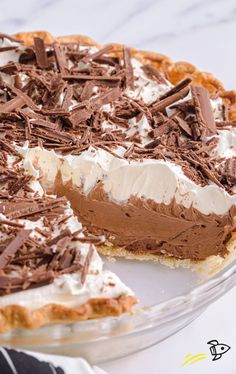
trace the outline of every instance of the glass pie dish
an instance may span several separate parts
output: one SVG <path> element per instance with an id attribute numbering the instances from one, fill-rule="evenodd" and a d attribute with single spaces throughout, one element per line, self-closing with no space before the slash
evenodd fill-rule
<path id="1" fill-rule="evenodd" d="M 75 323 L 50 325 L 34 330 L 19 330 L 0 335 L 0 345 L 42 352 L 71 356 L 81 356 L 93 363 L 97 363 L 124 356 L 146 348 L 163 340 L 175 333 L 187 325 L 203 312 L 208 306 L 234 286 L 236 282 L 236 260 L 210 279 L 203 281 L 199 279 L 198 273 L 182 268 L 172 269 L 156 263 L 122 260 L 109 261 L 109 269 L 116 272 L 136 293 L 139 298 L 140 302 L 131 314 L 126 314 L 119 317 L 112 317 Z"/>

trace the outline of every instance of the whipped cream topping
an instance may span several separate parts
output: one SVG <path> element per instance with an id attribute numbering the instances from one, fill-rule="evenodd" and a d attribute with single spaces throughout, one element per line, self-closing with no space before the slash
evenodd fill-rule
<path id="1" fill-rule="evenodd" d="M 15 293 L 3 296 L 0 299 L 0 308 L 10 305 L 18 305 L 29 308 L 32 310 L 42 307 L 48 304 L 57 304 L 69 307 L 77 307 L 84 304 L 94 298 L 116 298 L 122 295 L 133 295 L 132 291 L 122 283 L 120 279 L 113 273 L 107 270 L 103 270 L 97 275 L 87 275 L 85 283 L 81 286 L 80 276 L 78 273 L 68 274 L 64 274 L 54 280 L 51 284 L 32 289 L 26 290 L 19 293 Z M 93 263 L 95 262 L 93 258 Z"/>
<path id="2" fill-rule="evenodd" d="M 30 169 L 34 168 L 42 173 L 44 184 L 49 189 L 53 187 L 57 173 L 60 171 L 62 178 L 64 184 L 71 181 L 75 188 L 80 188 L 86 194 L 90 192 L 97 184 L 98 182 L 102 181 L 104 190 L 114 202 L 121 204 L 126 203 L 130 196 L 136 196 L 145 199 L 152 199 L 159 203 L 169 204 L 175 198 L 176 202 L 188 208 L 192 206 L 204 214 L 208 214 L 213 213 L 221 215 L 225 214 L 236 202 L 236 195 L 230 195 L 223 189 L 212 183 L 206 186 L 201 186 L 194 183 L 191 179 L 187 178 L 179 166 L 167 161 L 146 159 L 141 162 L 117 158 L 110 153 L 102 149 L 96 149 L 91 147 L 80 155 L 76 156 L 70 155 L 62 157 L 54 152 L 40 149 L 40 148 L 29 149 L 25 148 L 20 151 L 24 154 L 26 165 L 30 165 Z M 121 155 L 121 148 L 119 154 Z"/>
<path id="3" fill-rule="evenodd" d="M 236 128 L 233 128 L 229 130 L 220 130 L 219 133 L 219 141 L 215 150 L 218 156 L 219 156 L 227 158 L 235 157 L 236 155 Z"/>

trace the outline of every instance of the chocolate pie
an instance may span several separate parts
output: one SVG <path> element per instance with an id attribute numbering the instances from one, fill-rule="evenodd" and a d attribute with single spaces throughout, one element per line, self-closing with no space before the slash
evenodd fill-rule
<path id="1" fill-rule="evenodd" d="M 71 321 L 120 314 L 129 310 L 137 301 L 131 290 L 123 284 L 115 274 L 103 269 L 102 262 L 96 250 L 104 254 L 144 260 L 154 260 L 173 266 L 208 266 L 217 270 L 235 255 L 233 236 L 236 212 L 236 96 L 234 91 L 226 91 L 220 82 L 210 74 L 201 72 L 189 63 L 175 63 L 163 55 L 131 49 L 119 44 L 101 46 L 85 36 L 54 37 L 44 31 L 11 35 L 0 34 L 0 197 L 0 331 L 4 332 L 18 327 L 35 328 L 47 323 Z"/>

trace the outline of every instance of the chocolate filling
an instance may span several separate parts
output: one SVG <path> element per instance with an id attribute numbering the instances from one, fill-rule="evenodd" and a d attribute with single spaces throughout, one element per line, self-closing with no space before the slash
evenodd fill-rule
<path id="1" fill-rule="evenodd" d="M 99 183 L 95 189 L 86 196 L 77 188 L 77 189 L 69 182 L 63 185 L 59 174 L 54 187 L 54 192 L 61 196 L 66 196 L 70 201 L 74 210 L 78 213 L 81 221 L 87 228 L 89 232 L 98 235 L 105 235 L 108 241 L 116 246 L 120 246 L 138 254 L 145 253 L 150 253 L 160 255 L 170 256 L 181 259 L 203 260 L 211 255 L 219 255 L 223 256 L 227 254 L 227 250 L 225 245 L 235 227 L 235 219 L 236 207 L 232 207 L 227 215 L 220 216 L 213 214 L 205 215 L 201 213 L 193 207 L 187 209 L 183 205 L 177 204 L 174 199 L 169 205 L 157 203 L 150 199 L 145 200 L 132 196 L 125 204 L 119 205 L 109 199 L 103 189 L 102 183 Z"/>

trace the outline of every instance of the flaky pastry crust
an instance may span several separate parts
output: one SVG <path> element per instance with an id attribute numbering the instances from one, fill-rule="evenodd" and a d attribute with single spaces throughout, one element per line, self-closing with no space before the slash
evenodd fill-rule
<path id="1" fill-rule="evenodd" d="M 69 308 L 65 306 L 57 304 L 48 304 L 40 308 L 34 310 L 18 305 L 11 305 L 1 308 L 0 309 L 0 333 L 5 333 L 18 328 L 35 329 L 43 325 L 53 323 L 65 323 L 112 316 L 118 316 L 123 313 L 129 312 L 134 304 L 137 303 L 137 299 L 133 296 L 121 296 L 118 298 L 101 298 L 91 299 L 86 303 L 76 308 Z"/>

